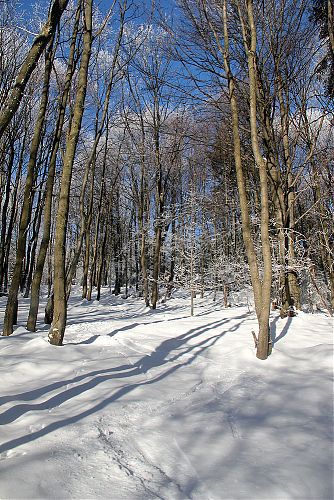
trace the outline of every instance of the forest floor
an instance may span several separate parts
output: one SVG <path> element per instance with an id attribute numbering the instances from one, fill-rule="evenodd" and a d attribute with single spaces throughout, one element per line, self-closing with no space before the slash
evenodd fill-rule
<path id="1" fill-rule="evenodd" d="M 42 323 L 42 309 L 37 333 L 29 333 L 23 328 L 29 302 L 22 300 L 18 327 L 10 338 L 0 337 L 0 405 L 0 499 L 172 499 L 228 499 L 267 500 L 300 499 L 329 500 L 333 498 L 333 407 L 332 384 L 333 362 L 333 323 L 325 313 L 310 314 L 300 313 L 294 318 L 280 319 L 276 312 L 272 313 L 271 324 L 274 343 L 272 356 L 266 361 L 257 361 L 251 331 L 256 329 L 255 315 L 245 306 L 224 309 L 211 299 L 196 299 L 194 318 L 189 316 L 189 301 L 182 297 L 171 299 L 154 311 L 145 308 L 138 299 L 113 297 L 105 290 L 101 301 L 88 303 L 75 295 L 71 298 L 68 321 L 63 347 L 51 346 L 47 340 L 47 326 Z M 0 307 L 2 322 L 5 301 L 2 297 Z"/>

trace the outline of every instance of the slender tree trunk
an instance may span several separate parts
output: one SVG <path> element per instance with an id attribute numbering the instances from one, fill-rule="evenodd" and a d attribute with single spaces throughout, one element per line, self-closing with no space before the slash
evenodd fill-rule
<path id="1" fill-rule="evenodd" d="M 14 85 L 2 108 L 0 115 L 0 140 L 19 106 L 23 96 L 27 84 L 33 71 L 36 67 L 40 57 L 47 46 L 53 38 L 62 15 L 67 6 L 69 0 L 54 0 L 49 13 L 47 21 L 42 28 L 41 31 L 34 41 L 24 60 L 14 84 Z"/>
<path id="2" fill-rule="evenodd" d="M 140 239 L 140 261 L 142 278 L 143 294 L 144 301 L 146 307 L 149 307 L 149 297 L 148 274 L 147 266 L 146 245 L 146 231 L 145 224 L 141 211 L 139 217 Z"/>
<path id="3" fill-rule="evenodd" d="M 11 223 L 8 228 L 6 223 L 8 219 L 8 209 L 10 200 L 11 190 L 11 185 L 12 171 L 14 160 L 15 152 L 14 145 L 10 143 L 10 149 L 8 161 L 7 176 L 7 180 L 5 189 L 4 198 L 2 209 L 0 241 L 0 289 L 2 292 L 7 290 L 3 288 L 5 269 L 6 238 L 6 228 L 7 230 L 7 234 L 10 234 L 10 238 L 13 228 L 13 217 L 11 217 Z M 13 203 L 12 212 L 12 216 L 15 212 L 16 208 L 16 198 Z M 15 194 L 16 194 L 18 186 L 18 176 L 17 174 L 15 186 L 16 187 Z"/>
<path id="4" fill-rule="evenodd" d="M 108 137 L 108 125 L 109 127 L 108 113 L 109 103 L 112 89 L 113 89 L 119 55 L 124 29 L 124 20 L 126 9 L 126 1 L 121 9 L 120 29 L 118 35 L 114 55 L 104 100 L 102 114 L 100 122 L 99 123 L 98 111 L 96 115 L 96 123 L 94 143 L 86 165 L 82 189 L 80 199 L 80 209 L 81 215 L 80 228 L 80 232 L 78 237 L 77 244 L 67 278 L 67 300 L 69 296 L 72 279 L 75 274 L 78 262 L 81 254 L 83 239 L 86 232 L 86 228 L 90 227 L 92 216 L 93 199 L 94 189 L 94 176 L 97 150 L 103 131 L 106 125 L 106 134 L 105 149 L 103 177 L 105 169 L 107 151 Z M 84 196 L 90 171 L 92 180 L 89 207 L 87 216 L 85 215 L 84 208 Z"/>
<path id="5" fill-rule="evenodd" d="M 72 121 L 66 144 L 61 182 L 59 202 L 56 221 L 54 260 L 55 273 L 54 274 L 54 312 L 52 324 L 49 333 L 49 340 L 51 344 L 58 345 L 62 345 L 66 325 L 67 315 L 66 284 L 65 258 L 66 246 L 66 234 L 68 217 L 70 189 L 74 159 L 80 132 L 86 94 L 88 70 L 91 52 L 92 38 L 92 0 L 86 0 L 84 11 L 84 25 L 83 46 L 82 55 L 78 77 L 78 85 Z"/>
<path id="6" fill-rule="evenodd" d="M 26 182 L 21 215 L 15 265 L 5 313 L 3 336 L 7 336 L 12 334 L 15 317 L 17 313 L 17 300 L 23 260 L 25 255 L 26 239 L 27 229 L 30 221 L 33 199 L 34 195 L 33 190 L 33 185 L 35 177 L 36 161 L 39 147 L 44 126 L 46 110 L 49 97 L 49 86 L 52 67 L 53 55 L 53 38 L 46 54 L 45 70 L 42 93 L 39 110 L 30 149 L 30 155 L 27 170 Z"/>
<path id="7" fill-rule="evenodd" d="M 176 259 L 175 250 L 175 244 L 176 222 L 176 218 L 175 207 L 176 197 L 174 197 L 174 203 L 172 207 L 172 216 L 171 231 L 172 235 L 171 236 L 171 252 L 170 271 L 167 288 L 166 294 L 166 298 L 170 298 L 174 284 L 175 266 L 175 257 Z"/>
<path id="8" fill-rule="evenodd" d="M 161 124 L 160 121 L 159 100 L 156 94 L 154 96 L 154 133 L 155 155 L 155 168 L 157 169 L 156 178 L 156 214 L 155 241 L 153 257 L 152 289 L 151 296 L 152 309 L 156 309 L 157 302 L 159 297 L 159 288 L 158 284 L 160 269 L 162 238 L 163 223 L 162 219 L 164 210 L 164 199 L 165 195 L 163 187 L 162 176 L 162 169 L 160 149 L 160 128 Z"/>
<path id="9" fill-rule="evenodd" d="M 135 271 L 135 287 L 136 295 L 137 295 L 139 288 L 139 281 L 140 269 L 139 258 L 138 239 L 138 233 L 136 230 L 136 222 L 134 222 L 135 229 L 136 233 L 135 232 L 134 249 Z"/>
<path id="10" fill-rule="evenodd" d="M 117 204 L 116 227 L 116 232 L 114 242 L 114 251 L 115 273 L 115 283 L 113 292 L 117 297 L 121 293 L 121 289 L 123 282 L 123 263 L 122 240 L 122 232 L 120 223 L 119 218 L 119 192 L 117 195 Z"/>
<path id="11" fill-rule="evenodd" d="M 278 89 L 278 98 L 279 102 L 281 123 L 283 138 L 284 159 L 287 172 L 287 188 L 286 199 L 285 226 L 286 230 L 285 239 L 285 293 L 283 297 L 281 314 L 286 315 L 289 307 L 294 306 L 300 310 L 300 291 L 297 273 L 294 268 L 295 254 L 294 246 L 295 242 L 295 199 L 294 180 L 292 170 L 292 164 L 290 152 L 289 137 L 288 114 L 287 106 L 284 101 L 283 90 L 283 81 L 279 69 L 277 69 Z"/>
<path id="12" fill-rule="evenodd" d="M 135 103 L 136 102 L 141 134 L 141 140 L 138 147 L 140 154 L 140 179 L 139 186 L 137 186 L 137 182 L 134 174 L 132 172 L 133 182 L 133 191 L 138 213 L 137 217 L 139 232 L 138 241 L 139 239 L 139 267 L 136 263 L 137 268 L 140 267 L 141 275 L 141 291 L 146 307 L 149 307 L 149 292 L 148 269 L 147 246 L 147 229 L 149 214 L 149 197 L 147 181 L 146 164 L 146 131 L 144 117 L 141 100 L 136 88 L 132 83 L 131 79 L 129 77 L 128 82 L 130 91 Z M 128 123 L 128 128 L 131 135 L 131 128 Z"/>
<path id="13" fill-rule="evenodd" d="M 84 262 L 83 273 L 83 277 L 82 288 L 83 286 L 82 295 L 82 299 L 87 298 L 88 284 L 89 260 L 90 262 L 90 231 L 89 227 L 86 231 L 85 236 L 85 251 Z"/>
<path id="14" fill-rule="evenodd" d="M 261 212 L 261 245 L 263 264 L 263 274 L 261 286 L 261 298 L 257 355 L 258 359 L 266 359 L 268 355 L 268 348 L 270 340 L 269 321 L 271 297 L 272 269 L 271 252 L 269 234 L 269 202 L 267 176 L 267 167 L 260 150 L 258 137 L 257 114 L 257 90 L 258 86 L 257 82 L 256 59 L 256 28 L 253 15 L 253 0 L 247 0 L 247 11 L 251 37 L 250 46 L 248 49 L 248 64 L 250 95 L 250 114 L 251 134 L 252 148 L 256 163 L 259 170 L 260 182 Z"/>
<path id="15" fill-rule="evenodd" d="M 26 265 L 26 269 L 24 274 L 25 280 L 23 284 L 25 289 L 24 296 L 26 298 L 30 297 L 29 296 L 32 280 L 35 264 L 36 250 L 38 241 L 38 237 L 40 229 L 45 198 L 40 191 L 38 198 L 36 211 L 33 224 L 32 235 L 29 241 L 28 246 L 29 255 L 29 260 Z"/>
<path id="16" fill-rule="evenodd" d="M 11 181 L 12 165 L 14 150 L 10 152 L 8 179 L 2 215 L 1 236 L 0 259 L 0 291 L 7 292 L 8 272 L 8 265 L 10 249 L 14 227 L 18 211 L 18 198 L 24 160 L 24 156 L 28 134 L 28 131 L 26 127 L 25 130 L 20 152 L 14 187 L 12 190 L 11 209 L 9 219 L 8 216 L 8 210 L 9 196 L 11 189 Z M 6 232 L 6 227 L 7 229 L 7 235 Z"/>
<path id="17" fill-rule="evenodd" d="M 55 129 L 46 187 L 46 192 L 44 212 L 44 219 L 43 234 L 36 263 L 36 266 L 31 288 L 31 297 L 29 313 L 27 323 L 27 329 L 30 331 L 35 331 L 39 305 L 40 290 L 44 267 L 50 240 L 51 235 L 52 215 L 52 205 L 53 191 L 56 168 L 57 155 L 59 148 L 64 122 L 66 106 L 68 101 L 69 92 L 74 71 L 76 66 L 75 59 L 75 52 L 81 9 L 81 1 L 76 12 L 76 14 L 71 42 L 63 93 L 59 101 L 59 108 L 57 121 Z M 46 324 L 52 324 L 51 308 L 46 314 L 47 319 Z"/>
<path id="18" fill-rule="evenodd" d="M 86 232 L 90 230 L 92 216 L 94 192 L 95 170 L 96 158 L 94 157 L 91 164 L 89 161 L 86 165 L 79 203 L 81 216 L 80 221 L 80 228 L 72 259 L 71 259 L 66 276 L 67 283 L 66 287 L 67 301 L 69 298 L 73 279 L 76 273 L 77 267 L 81 253 L 84 236 Z M 85 212 L 85 195 L 89 174 L 91 174 L 91 182 L 87 214 Z"/>
<path id="19" fill-rule="evenodd" d="M 101 292 L 101 288 L 103 273 L 103 269 L 105 252 L 108 233 L 108 219 L 109 213 L 107 213 L 106 217 L 106 221 L 103 239 L 100 253 L 97 283 L 97 298 L 98 302 L 100 300 Z"/>
<path id="20" fill-rule="evenodd" d="M 159 224 L 156 229 L 155 234 L 155 241 L 153 261 L 153 273 L 152 277 L 153 281 L 152 286 L 152 296 L 151 294 L 152 309 L 156 309 L 157 302 L 159 297 L 159 292 L 158 283 L 160 267 L 160 260 L 162 236 L 162 230 L 159 222 Z"/>
<path id="21" fill-rule="evenodd" d="M 251 46 L 248 51 L 248 65 L 250 81 L 250 104 L 252 147 L 255 158 L 260 171 L 261 195 L 261 202 L 265 203 L 261 210 L 261 236 L 264 240 L 265 247 L 261 250 L 264 260 L 264 278 L 261 282 L 256 254 L 252 235 L 245 178 L 242 163 L 241 148 L 239 132 L 239 124 L 238 107 L 234 77 L 231 71 L 229 56 L 229 38 L 227 24 L 227 9 L 226 0 L 223 0 L 224 46 L 220 48 L 222 53 L 228 82 L 231 113 L 235 163 L 242 221 L 242 231 L 248 262 L 254 296 L 255 308 L 259 326 L 259 339 L 256 356 L 261 359 L 266 359 L 268 355 L 269 345 L 270 288 L 271 284 L 271 260 L 268 233 L 268 202 L 266 168 L 263 159 L 259 158 L 256 130 L 256 84 L 254 71 L 256 42 L 254 38 L 254 27 L 251 26 Z M 247 0 L 247 10 L 250 23 L 252 19 L 252 3 Z"/>

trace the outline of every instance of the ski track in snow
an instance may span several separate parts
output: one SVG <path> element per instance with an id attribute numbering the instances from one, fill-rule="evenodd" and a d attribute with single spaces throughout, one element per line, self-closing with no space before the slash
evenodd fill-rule
<path id="1" fill-rule="evenodd" d="M 105 453 L 112 459 L 126 476 L 131 476 L 137 482 L 139 491 L 141 490 L 154 498 L 166 498 L 166 494 L 171 498 L 185 498 L 187 497 L 181 486 L 165 473 L 158 465 L 151 463 L 148 457 L 126 437 L 125 433 L 118 433 L 119 437 L 113 432 L 99 428 L 100 434 L 100 438 L 104 444 Z"/>
<path id="2" fill-rule="evenodd" d="M 2 390 L 0 402 L 0 499 L 49 498 L 136 500 L 154 499 L 235 500 L 332 499 L 331 470 L 332 411 L 331 406 L 332 336 L 330 319 L 323 315 L 307 315 L 302 313 L 291 321 L 272 318 L 277 344 L 269 361 L 261 362 L 255 358 L 251 330 L 256 328 L 255 317 L 245 308 L 219 309 L 205 301 L 197 301 L 197 316 L 189 318 L 189 304 L 183 299 L 177 299 L 153 313 L 136 300 L 112 299 L 106 291 L 100 303 L 89 304 L 72 297 L 64 347 L 58 348 L 47 344 L 45 327 L 33 335 L 20 326 L 11 338 L 0 338 Z"/>

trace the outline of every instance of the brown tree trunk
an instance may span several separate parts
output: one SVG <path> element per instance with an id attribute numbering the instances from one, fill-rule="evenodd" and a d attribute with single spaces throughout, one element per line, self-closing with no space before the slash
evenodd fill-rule
<path id="1" fill-rule="evenodd" d="M 5 271 L 5 257 L 7 244 L 6 229 L 10 239 L 13 230 L 14 220 L 14 216 L 16 209 L 16 197 L 21 169 L 17 174 L 16 179 L 14 197 L 10 220 L 8 225 L 8 211 L 11 194 L 12 174 L 15 152 L 14 145 L 10 143 L 10 147 L 6 177 L 7 179 L 3 200 L 0 237 L 0 289 L 2 293 L 8 291 L 3 287 Z M 21 161 L 19 165 L 23 165 Z M 22 156 L 22 149 L 21 154 Z"/>
<path id="2" fill-rule="evenodd" d="M 269 234 L 269 203 L 267 177 L 267 168 L 266 163 L 261 153 L 259 145 L 257 119 L 257 91 L 256 48 L 256 28 L 253 15 L 253 0 L 247 0 L 247 12 L 250 31 L 250 45 L 248 48 L 248 65 L 250 101 L 249 103 L 250 113 L 251 134 L 252 148 L 256 164 L 259 170 L 260 181 L 261 215 L 261 247 L 263 263 L 263 275 L 261 285 L 261 301 L 257 308 L 260 308 L 260 316 L 258 316 L 259 326 L 259 332 L 257 354 L 258 359 L 266 359 L 268 355 L 268 348 L 270 340 L 269 320 L 271 297 L 272 269 L 271 252 Z"/>
<path id="3" fill-rule="evenodd" d="M 52 324 L 54 311 L 54 296 L 53 292 L 52 292 L 49 297 L 46 305 L 45 310 L 44 323 L 47 324 Z"/>
<path id="4" fill-rule="evenodd" d="M 166 298 L 170 298 L 171 296 L 174 285 L 175 265 L 175 256 L 176 258 L 175 251 L 175 244 L 176 222 L 176 216 L 175 209 L 176 197 L 175 195 L 173 199 L 174 203 L 172 209 L 171 238 L 171 247 L 172 247 L 171 251 L 170 272 L 167 287 L 166 294 Z"/>
<path id="5" fill-rule="evenodd" d="M 17 299 L 19 287 L 23 260 L 25 255 L 26 239 L 27 229 L 30 221 L 33 198 L 33 185 L 35 177 L 36 163 L 37 155 L 43 130 L 47 105 L 49 96 L 49 86 L 52 67 L 53 55 L 52 51 L 53 45 L 53 38 L 46 55 L 45 70 L 41 100 L 37 119 L 30 149 L 30 155 L 27 170 L 26 183 L 24 193 L 23 203 L 20 221 L 15 265 L 5 313 L 3 335 L 6 336 L 11 335 L 15 318 L 17 311 Z"/>
<path id="6" fill-rule="evenodd" d="M 76 66 L 75 59 L 75 52 L 81 9 L 81 1 L 76 12 L 76 14 L 70 48 L 64 87 L 62 96 L 59 101 L 59 108 L 57 121 L 55 129 L 46 187 L 46 194 L 44 212 L 44 219 L 43 234 L 37 259 L 36 266 L 31 288 L 31 297 L 29 313 L 27 323 L 27 329 L 30 331 L 35 331 L 39 305 L 40 289 L 47 252 L 50 240 L 52 219 L 52 204 L 54 180 L 55 176 L 57 155 L 59 148 L 65 117 L 65 111 L 68 100 L 69 92 L 74 71 Z M 46 313 L 47 319 L 46 323 L 51 325 L 52 319 L 51 315 Z"/>
<path id="7" fill-rule="evenodd" d="M 232 119 L 232 126 L 234 149 L 234 155 L 242 221 L 242 232 L 249 266 L 254 298 L 255 308 L 259 326 L 259 336 L 256 355 L 260 359 L 266 359 L 269 351 L 269 325 L 270 303 L 271 271 L 271 259 L 268 232 L 268 221 L 269 217 L 268 206 L 267 180 L 266 165 L 259 151 L 257 135 L 256 112 L 256 87 L 255 60 L 256 40 L 252 12 L 252 2 L 247 0 L 247 12 L 251 35 L 250 46 L 247 51 L 248 57 L 248 68 L 250 83 L 250 110 L 252 146 L 253 152 L 260 174 L 261 198 L 261 227 L 262 255 L 264 267 L 264 273 L 263 280 L 260 279 L 259 268 L 252 235 L 245 178 L 242 163 L 241 148 L 239 132 L 239 121 L 238 104 L 236 94 L 235 80 L 231 70 L 229 58 L 229 38 L 227 24 L 227 9 L 226 0 L 223 0 L 224 48 L 220 46 L 224 61 L 225 69 L 228 80 L 230 104 Z M 247 47 L 247 37 L 243 32 L 244 43 Z M 239 10 L 240 21 L 242 22 L 242 17 Z M 214 31 L 216 40 L 219 39 Z"/>
<path id="8" fill-rule="evenodd" d="M 142 279 L 143 292 L 143 296 L 146 307 L 149 307 L 149 297 L 148 274 L 147 267 L 146 244 L 146 232 L 145 223 L 141 214 L 139 217 L 140 239 L 140 259 Z"/>
<path id="9" fill-rule="evenodd" d="M 89 260 L 90 262 L 90 231 L 88 228 L 85 235 L 85 251 L 84 262 L 83 271 L 82 292 L 82 299 L 87 298 L 88 284 Z"/>
<path id="10" fill-rule="evenodd" d="M 73 117 L 66 143 L 66 149 L 64 155 L 63 167 L 58 208 L 56 221 L 54 259 L 54 312 L 52 324 L 49 333 L 49 340 L 51 344 L 58 345 L 62 345 L 66 325 L 67 313 L 66 286 L 65 256 L 66 248 L 66 234 L 68 217 L 70 189 L 74 159 L 80 132 L 86 94 L 89 62 L 91 53 L 92 37 L 92 0 L 86 0 L 84 11 L 84 30 L 82 55 L 78 77 L 78 82 L 76 98 L 74 106 Z"/>
<path id="11" fill-rule="evenodd" d="M 151 303 L 152 309 L 156 309 L 157 302 L 159 297 L 159 289 L 158 282 L 159 278 L 161 254 L 163 221 L 162 220 L 164 209 L 164 199 L 165 195 L 163 186 L 162 171 L 160 144 L 160 128 L 161 124 L 160 121 L 159 100 L 156 93 L 159 89 L 155 89 L 154 100 L 154 111 L 153 115 L 154 133 L 155 156 L 156 180 L 156 205 L 155 240 L 153 258 L 152 288 L 151 291 Z"/>
<path id="12" fill-rule="evenodd" d="M 102 178 L 103 178 L 102 185 L 104 182 L 104 176 L 106 161 L 108 141 L 108 128 L 109 124 L 108 115 L 108 111 L 111 92 L 113 88 L 120 48 L 124 30 L 124 20 L 126 8 L 125 5 L 121 10 L 120 28 L 113 57 L 113 59 L 103 105 L 102 115 L 99 122 L 98 111 L 96 114 L 96 122 L 94 142 L 86 165 L 82 188 L 80 198 L 80 211 L 81 215 L 80 226 L 80 232 L 78 237 L 77 244 L 67 277 L 67 299 L 70 294 L 71 283 L 76 271 L 77 266 L 81 253 L 84 236 L 86 232 L 90 227 L 92 216 L 94 185 L 94 177 L 97 149 L 104 129 L 106 126 L 106 136 L 105 143 L 104 164 Z M 91 186 L 89 206 L 87 215 L 84 211 L 84 197 L 89 174 L 91 172 Z"/>
<path id="13" fill-rule="evenodd" d="M 40 190 L 38 197 L 36 209 L 34 218 L 32 226 L 32 234 L 30 239 L 28 243 L 26 258 L 26 268 L 24 272 L 24 281 L 22 278 L 21 290 L 24 291 L 24 297 L 28 298 L 29 296 L 35 264 L 36 251 L 41 223 L 44 203 L 45 203 L 45 197 Z M 43 184 L 45 179 L 44 178 L 42 182 Z"/>
<path id="14" fill-rule="evenodd" d="M 101 293 L 101 289 L 103 273 L 104 258 L 105 254 L 106 245 L 108 234 L 108 225 L 109 209 L 106 215 L 106 219 L 104 233 L 103 239 L 100 251 L 98 268 L 97 279 L 97 295 L 96 300 L 99 301 L 100 299 Z"/>
<path id="15" fill-rule="evenodd" d="M 288 111 L 283 94 L 283 81 L 279 69 L 277 69 L 278 91 L 278 96 L 283 140 L 284 160 L 286 168 L 287 181 L 286 206 L 284 225 L 286 229 L 285 240 L 285 284 L 282 302 L 281 316 L 286 315 L 289 308 L 293 306 L 300 310 L 300 291 L 297 272 L 294 268 L 295 252 L 294 248 L 295 240 L 295 199 L 294 180 L 292 170 L 292 163 L 290 153 L 288 115 Z"/>
<path id="16" fill-rule="evenodd" d="M 40 57 L 47 46 L 53 38 L 58 24 L 64 11 L 66 8 L 69 0 L 54 0 L 50 10 L 48 18 L 41 31 L 34 41 L 24 60 L 16 79 L 13 87 L 3 106 L 0 116 L 0 139 L 1 139 L 7 127 L 18 108 L 21 101 L 27 84 L 33 71 L 36 67 Z"/>
<path id="17" fill-rule="evenodd" d="M 159 297 L 158 281 L 159 277 L 160 265 L 160 258 L 162 237 L 162 232 L 160 224 L 159 224 L 155 232 L 155 241 L 153 261 L 152 287 L 151 298 L 152 309 L 156 309 L 157 302 Z"/>

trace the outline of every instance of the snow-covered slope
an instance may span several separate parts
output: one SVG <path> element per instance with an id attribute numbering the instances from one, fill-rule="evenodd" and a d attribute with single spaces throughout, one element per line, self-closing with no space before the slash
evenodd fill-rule
<path id="1" fill-rule="evenodd" d="M 255 316 L 245 307 L 222 309 L 219 304 L 197 299 L 195 317 L 189 317 L 189 303 L 184 299 L 173 299 L 153 313 L 135 299 L 122 300 L 110 297 L 106 291 L 100 303 L 86 303 L 74 297 L 71 302 L 64 346 L 59 348 L 47 343 L 47 328 L 40 323 L 38 332 L 33 335 L 20 326 L 10 338 L 0 338 L 1 367 L 0 424 L 0 499 L 34 498 L 113 499 L 269 499 L 302 499 L 329 500 L 333 497 L 332 482 L 333 401 L 332 396 L 332 321 L 324 314 L 309 315 L 301 313 L 296 317 L 282 320 L 272 316 L 272 332 L 275 342 L 272 356 L 265 362 L 256 360 L 251 332 L 256 329 Z M 24 326 L 24 306 L 20 317 Z"/>

